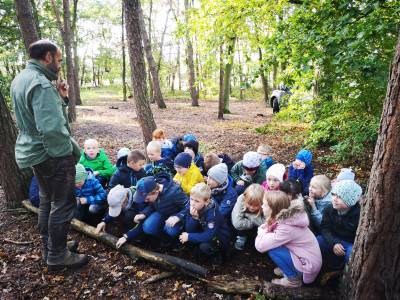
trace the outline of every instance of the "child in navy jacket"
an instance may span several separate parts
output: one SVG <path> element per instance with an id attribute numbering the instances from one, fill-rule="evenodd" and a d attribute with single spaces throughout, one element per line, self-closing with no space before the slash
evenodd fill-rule
<path id="1" fill-rule="evenodd" d="M 308 195 L 310 182 L 313 176 L 314 169 L 312 163 L 312 154 L 309 150 L 303 149 L 298 152 L 298 153 L 294 162 L 291 163 L 289 167 L 289 179 L 299 180 L 303 186 L 303 195 Z"/>
<path id="2" fill-rule="evenodd" d="M 179 235 L 179 239 L 182 244 L 189 242 L 198 245 L 198 249 L 201 254 L 214 258 L 222 256 L 229 248 L 230 231 L 224 217 L 219 212 L 218 204 L 211 199 L 211 189 L 204 183 L 197 183 L 192 189 L 190 193 L 190 202 L 184 209 L 174 216 L 169 218 L 166 222 L 164 229 L 165 232 L 173 238 Z"/>
<path id="3" fill-rule="evenodd" d="M 136 191 L 133 198 L 136 203 L 144 203 L 145 207 L 134 217 L 134 221 L 137 225 L 126 233 L 123 237 L 119 239 L 116 245 L 118 249 L 127 241 L 133 240 L 143 233 L 154 236 L 160 237 L 166 220 L 172 215 L 174 215 L 184 208 L 188 200 L 186 195 L 180 187 L 174 184 L 172 180 L 168 174 L 162 173 L 156 177 L 150 176 L 143 178 L 138 182 Z"/>

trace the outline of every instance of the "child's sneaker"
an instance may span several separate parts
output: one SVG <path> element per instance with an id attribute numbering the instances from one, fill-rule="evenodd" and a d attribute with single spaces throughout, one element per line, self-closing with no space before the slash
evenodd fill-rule
<path id="1" fill-rule="evenodd" d="M 239 250 L 240 251 L 244 250 L 245 244 L 247 240 L 247 237 L 245 236 L 237 236 L 236 239 L 235 246 L 234 244 L 235 249 Z"/>
<path id="2" fill-rule="evenodd" d="M 274 279 L 270 282 L 273 284 L 291 288 L 295 288 L 303 286 L 302 285 L 302 280 L 298 277 L 290 279 L 285 276 L 285 277 L 278 279 Z"/>
<path id="3" fill-rule="evenodd" d="M 282 271 L 278 266 L 276 269 L 275 267 L 273 271 L 276 276 L 283 277 L 284 275 Z"/>

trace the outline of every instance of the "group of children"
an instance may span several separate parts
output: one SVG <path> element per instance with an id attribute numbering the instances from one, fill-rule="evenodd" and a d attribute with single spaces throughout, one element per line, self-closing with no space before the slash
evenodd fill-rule
<path id="1" fill-rule="evenodd" d="M 260 253 L 267 252 L 272 261 L 277 265 L 274 272 L 279 278 L 272 283 L 289 287 L 296 287 L 314 282 L 319 273 L 323 263 L 330 269 L 343 268 L 350 256 L 358 224 L 360 212 L 359 200 L 362 194 L 361 187 L 354 181 L 355 177 L 351 169 L 343 169 L 333 183 L 326 175 L 314 175 L 311 152 L 305 149 L 300 150 L 289 166 L 274 162 L 271 157 L 271 148 L 261 144 L 257 150 L 245 153 L 242 160 L 236 163 L 226 154 L 207 153 L 204 157 L 199 150 L 199 143 L 195 135 L 189 134 L 170 140 L 166 139 L 163 130 L 157 129 L 153 134 L 153 140 L 146 147 L 147 163 L 145 154 L 138 150 L 120 149 L 117 155 L 117 162 L 114 166 L 94 139 L 86 139 L 80 160 L 76 167 L 76 191 L 77 206 L 75 217 L 85 221 L 101 213 L 102 219 L 96 229 L 98 233 L 105 231 L 107 224 L 119 221 L 126 233 L 116 242 L 117 249 L 127 242 L 143 243 L 147 237 L 157 240 L 161 246 L 169 249 L 181 244 L 190 245 L 195 253 L 209 258 L 219 264 L 230 256 L 234 247 L 239 252 L 252 243 Z"/>

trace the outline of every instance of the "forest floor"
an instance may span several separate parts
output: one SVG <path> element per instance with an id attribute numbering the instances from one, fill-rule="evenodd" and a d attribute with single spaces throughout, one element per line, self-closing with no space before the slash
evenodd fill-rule
<path id="1" fill-rule="evenodd" d="M 175 299 L 241 299 L 239 295 L 225 295 L 209 290 L 205 284 L 191 278 L 179 275 L 148 285 L 144 284 L 144 280 L 161 271 L 157 266 L 141 260 L 134 262 L 128 257 L 98 242 L 72 230 L 69 238 L 79 241 L 79 250 L 90 255 L 90 264 L 75 273 L 69 272 L 55 275 L 47 272 L 46 266 L 41 260 L 41 241 L 36 229 L 37 217 L 21 210 L 9 211 L 0 211 L 0 299 Z M 169 138 L 189 132 L 196 135 L 200 141 L 202 154 L 211 151 L 228 153 L 236 160 L 240 159 L 244 152 L 256 149 L 259 144 L 264 143 L 270 145 L 273 149 L 272 157 L 277 161 L 286 164 L 290 163 L 301 146 L 307 131 L 307 125 L 278 122 L 274 122 L 271 109 L 265 108 L 261 102 L 253 101 L 231 101 L 232 114 L 226 115 L 223 121 L 217 120 L 217 101 L 200 101 L 200 107 L 191 107 L 189 100 L 166 100 L 168 109 L 160 110 L 152 105 L 155 120 L 158 127 L 166 130 Z M 78 120 L 73 126 L 74 135 L 81 145 L 86 138 L 96 138 L 104 149 L 114 163 L 118 148 L 125 147 L 143 149 L 142 133 L 136 115 L 132 98 L 127 102 L 123 102 L 113 95 L 104 94 L 77 108 Z M 188 252 L 184 256 L 210 269 L 210 275 L 228 274 L 235 278 L 247 277 L 256 280 L 271 280 L 273 265 L 266 255 L 257 253 L 249 242 L 246 251 L 240 253 L 234 252 L 231 260 L 221 266 L 213 266 L 208 262 L 194 260 Z M 326 174 L 332 178 L 337 174 L 341 166 L 323 163 L 316 158 L 326 156 L 328 150 L 313 151 L 316 174 Z M 355 170 L 361 174 L 361 180 L 366 180 L 370 166 L 367 164 Z M 265 134 L 256 133 L 256 128 L 264 126 L 267 122 L 271 124 Z M 25 246 L 14 242 L 28 242 Z M 0 193 L 0 203 L 5 201 Z"/>

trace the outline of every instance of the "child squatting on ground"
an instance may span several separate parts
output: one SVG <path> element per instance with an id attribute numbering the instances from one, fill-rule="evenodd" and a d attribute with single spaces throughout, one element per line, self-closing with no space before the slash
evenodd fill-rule
<path id="1" fill-rule="evenodd" d="M 301 286 L 303 282 L 307 284 L 312 283 L 317 277 L 322 265 L 322 258 L 320 249 L 316 238 L 308 227 L 309 223 L 307 214 L 302 206 L 298 205 L 292 205 L 287 194 L 281 191 L 272 191 L 264 194 L 263 210 L 264 214 L 270 216 L 263 225 L 258 228 L 258 234 L 255 242 L 255 246 L 258 251 L 263 253 L 267 252 L 271 259 L 277 266 L 273 273 L 283 278 L 277 279 L 273 279 L 272 283 L 288 287 L 297 287 Z"/>

